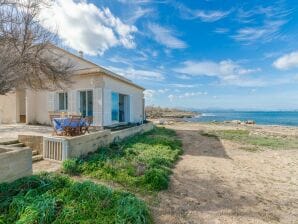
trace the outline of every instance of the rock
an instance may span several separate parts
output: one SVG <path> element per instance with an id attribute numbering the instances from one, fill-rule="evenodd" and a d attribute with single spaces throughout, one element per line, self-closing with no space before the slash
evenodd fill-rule
<path id="1" fill-rule="evenodd" d="M 232 120 L 231 123 L 236 124 L 241 124 L 241 121 L 239 120 Z"/>
<path id="2" fill-rule="evenodd" d="M 164 119 L 160 119 L 153 122 L 155 123 L 153 124 L 164 125 L 166 121 Z"/>
<path id="3" fill-rule="evenodd" d="M 141 163 L 138 163 L 136 169 L 136 175 L 139 176 L 143 175 L 145 172 L 147 168 L 145 164 Z"/>
<path id="4" fill-rule="evenodd" d="M 257 123 L 253 120 L 248 120 L 244 123 L 247 124 L 255 124 Z"/>

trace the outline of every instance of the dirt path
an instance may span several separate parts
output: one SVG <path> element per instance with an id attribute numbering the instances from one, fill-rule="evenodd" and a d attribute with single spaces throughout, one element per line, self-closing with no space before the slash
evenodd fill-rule
<path id="1" fill-rule="evenodd" d="M 182 139 L 185 152 L 181 159 L 176 166 L 172 176 L 170 189 L 159 194 L 159 205 L 153 209 L 156 223 L 196 223 L 221 224 L 225 223 L 229 224 L 238 223 L 244 224 L 249 223 L 283 223 L 288 224 L 293 223 L 298 224 L 298 150 L 270 151 L 257 152 L 257 153 L 248 152 L 238 149 L 240 145 L 226 141 L 220 141 L 219 139 L 206 137 L 199 135 L 198 131 L 206 127 L 198 125 L 191 126 L 182 124 L 168 127 L 176 129 L 179 136 Z"/>

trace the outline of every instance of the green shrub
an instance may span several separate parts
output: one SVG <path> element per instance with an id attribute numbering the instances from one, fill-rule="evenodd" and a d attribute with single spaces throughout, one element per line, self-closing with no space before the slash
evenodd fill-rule
<path id="1" fill-rule="evenodd" d="M 76 182 L 66 177 L 56 174 L 43 174 L 24 178 L 9 184 L 0 184 L 0 223 L 11 223 L 30 224 L 41 223 L 45 224 L 56 223 L 114 223 L 134 223 L 141 224 L 152 223 L 148 209 L 144 202 L 140 200 L 131 194 L 113 190 L 104 186 L 95 184 L 92 182 Z"/>
<path id="2" fill-rule="evenodd" d="M 75 159 L 67 159 L 69 160 L 65 160 L 63 163 L 62 168 L 63 172 L 64 172 L 70 175 L 75 175 L 79 173 L 77 162 Z"/>
<path id="3" fill-rule="evenodd" d="M 127 195 L 127 196 L 120 200 L 119 200 L 117 208 L 117 217 L 118 223 L 122 223 L 141 224 L 151 222 L 148 218 L 150 216 L 144 202 L 136 199 L 135 197 L 131 195 Z"/>
<path id="4" fill-rule="evenodd" d="M 290 137 L 284 138 L 280 138 L 280 136 L 266 136 L 253 133 L 252 133 L 248 130 L 218 130 L 214 131 L 206 132 L 200 133 L 200 134 L 207 137 L 212 137 L 225 139 L 233 141 L 252 146 L 255 146 L 253 147 L 241 147 L 242 149 L 255 152 L 255 151 L 259 151 L 261 146 L 262 147 L 272 149 L 296 149 L 298 146 L 298 141 L 296 138 Z"/>
<path id="5" fill-rule="evenodd" d="M 161 128 L 156 128 L 149 132 L 129 138 L 121 142 L 114 143 L 107 147 L 101 148 L 97 151 L 75 161 L 67 162 L 65 172 L 71 174 L 77 172 L 84 175 L 103 180 L 115 181 L 116 182 L 130 188 L 132 190 L 137 190 L 147 191 L 148 189 L 156 191 L 166 188 L 170 169 L 178 158 L 182 151 L 182 146 L 181 141 L 177 138 L 176 133 L 172 130 Z M 147 171 L 147 176 L 152 174 L 150 172 L 154 173 L 158 176 L 151 179 L 144 176 Z M 156 168 L 158 171 L 154 172 Z"/>
<path id="6" fill-rule="evenodd" d="M 164 190 L 168 188 L 169 182 L 168 173 L 162 169 L 154 168 L 145 172 L 144 179 L 146 184 L 148 184 L 151 189 L 154 190 Z"/>

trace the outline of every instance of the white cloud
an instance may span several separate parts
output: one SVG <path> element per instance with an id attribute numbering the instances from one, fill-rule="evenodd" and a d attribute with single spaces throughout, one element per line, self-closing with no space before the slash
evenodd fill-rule
<path id="1" fill-rule="evenodd" d="M 151 89 L 146 89 L 144 92 L 144 96 L 146 105 L 152 104 L 154 100 L 154 97 L 156 93 L 156 91 Z"/>
<path id="2" fill-rule="evenodd" d="M 266 42 L 270 41 L 279 37 L 280 33 L 279 32 L 281 28 L 286 22 L 285 20 L 277 20 L 273 21 L 268 21 L 264 24 L 260 26 L 250 27 L 245 27 L 238 30 L 235 35 L 232 36 L 232 38 L 238 41 L 243 42 L 250 43 L 259 40 Z"/>
<path id="3" fill-rule="evenodd" d="M 251 80 L 244 77 L 245 75 L 261 71 L 259 68 L 253 69 L 248 69 L 243 67 L 237 63 L 231 60 L 224 60 L 219 62 L 209 61 L 185 61 L 182 66 L 174 69 L 174 71 L 180 73 L 195 76 L 206 76 L 217 77 L 223 83 L 237 85 L 252 85 L 250 84 L 256 85 L 258 80 Z"/>
<path id="4" fill-rule="evenodd" d="M 260 6 L 256 6 L 251 9 L 246 9 L 240 8 L 237 12 L 237 21 L 242 24 L 246 24 L 246 26 L 239 28 L 233 36 L 231 37 L 237 41 L 243 42 L 247 44 L 257 41 L 269 42 L 270 41 L 276 39 L 284 38 L 281 31 L 282 27 L 288 22 L 287 16 L 291 14 L 291 10 L 285 9 L 283 4 L 278 3 L 274 3 L 270 6 L 266 7 Z"/>
<path id="5" fill-rule="evenodd" d="M 175 100 L 176 99 L 183 99 L 195 97 L 201 96 L 205 96 L 209 94 L 206 92 L 184 92 L 186 93 L 178 94 L 174 94 L 176 95 L 172 94 L 168 95 L 168 97 L 171 102 Z"/>
<path id="6" fill-rule="evenodd" d="M 222 19 L 229 15 L 232 12 L 230 11 L 212 10 L 205 10 L 195 9 L 191 9 L 180 3 L 177 3 L 173 5 L 179 10 L 182 17 L 182 18 L 187 19 L 199 19 L 204 22 L 214 22 Z"/>
<path id="7" fill-rule="evenodd" d="M 197 76 L 195 75 L 217 76 L 222 78 L 227 79 L 230 77 L 246 74 L 252 73 L 260 70 L 258 69 L 245 69 L 235 62 L 231 60 L 223 60 L 219 62 L 207 61 L 186 61 L 184 62 L 182 67 L 174 69 L 174 71 L 184 74 L 192 75 Z"/>
<path id="8" fill-rule="evenodd" d="M 293 52 L 288 54 L 286 54 L 280 57 L 276 60 L 274 61 L 273 66 L 277 68 L 278 69 L 282 70 L 286 70 L 292 68 L 298 67 L 298 51 Z"/>
<path id="9" fill-rule="evenodd" d="M 192 14 L 194 18 L 198 18 L 205 22 L 214 22 L 224 18 L 225 17 L 231 12 L 227 11 L 218 11 L 220 10 L 215 11 L 211 11 L 195 10 L 197 11 L 192 11 Z"/>
<path id="10" fill-rule="evenodd" d="M 171 94 L 169 95 L 168 96 L 168 97 L 170 101 L 170 102 L 174 102 L 173 101 L 175 97 L 175 96 Z"/>
<path id="11" fill-rule="evenodd" d="M 147 17 L 146 16 L 152 15 L 153 11 L 152 9 L 148 8 L 137 7 L 132 11 L 132 15 L 127 19 L 127 23 L 128 22 L 132 24 L 133 24 L 138 20 L 143 17 Z"/>
<path id="12" fill-rule="evenodd" d="M 81 50 L 90 55 L 102 54 L 111 47 L 120 46 L 127 48 L 134 48 L 135 44 L 133 35 L 138 29 L 134 26 L 128 25 L 122 22 L 118 17 L 114 16 L 108 8 L 99 8 L 93 4 L 82 0 L 77 1 L 73 0 L 58 0 L 49 8 L 44 8 L 41 12 L 41 18 L 45 27 L 54 30 L 58 29 L 58 35 L 65 45 L 76 50 Z"/>
<path id="13" fill-rule="evenodd" d="M 197 96 L 204 95 L 208 95 L 208 93 L 206 92 L 187 92 L 178 96 L 180 99 L 185 98 L 186 98 Z"/>
<path id="14" fill-rule="evenodd" d="M 187 47 L 187 44 L 183 41 L 179 39 L 176 37 L 175 36 L 172 30 L 161 26 L 157 24 L 149 23 L 148 27 L 151 32 L 152 32 L 153 36 L 154 39 L 159 43 L 169 48 L 174 49 L 182 49 Z"/>
<path id="15" fill-rule="evenodd" d="M 159 73 L 161 72 L 148 70 L 136 69 L 131 67 L 125 68 L 121 68 L 113 67 L 109 66 L 108 69 L 129 79 L 134 80 L 148 80 L 157 81 L 161 81 L 165 79 L 163 75 L 163 74 Z"/>
<path id="16" fill-rule="evenodd" d="M 169 91 L 170 90 L 166 88 L 164 89 L 159 89 L 158 92 L 159 93 L 163 94 Z"/>
<path id="17" fill-rule="evenodd" d="M 150 89 L 146 89 L 144 92 L 144 96 L 146 100 L 151 100 L 156 92 L 155 90 Z"/>
<path id="18" fill-rule="evenodd" d="M 195 87 L 195 85 L 189 84 L 181 84 L 177 83 L 179 84 L 170 84 L 168 85 L 174 87 L 179 88 L 191 88 Z"/>
<path id="19" fill-rule="evenodd" d="M 229 29 L 225 28 L 217 28 L 213 31 L 216 33 L 221 34 L 225 34 L 229 32 Z"/>

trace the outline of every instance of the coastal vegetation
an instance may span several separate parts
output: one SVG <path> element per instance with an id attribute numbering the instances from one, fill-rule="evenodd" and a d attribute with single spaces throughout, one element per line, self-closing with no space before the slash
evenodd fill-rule
<path id="1" fill-rule="evenodd" d="M 213 131 L 206 131 L 200 132 L 201 135 L 209 137 L 213 137 L 221 139 L 224 139 L 237 142 L 246 145 L 241 148 L 248 151 L 257 151 L 265 148 L 266 149 L 272 149 L 276 150 L 285 149 L 291 149 L 298 148 L 298 140 L 295 138 L 287 136 L 288 137 L 276 136 L 262 135 L 258 133 L 253 133 L 248 130 L 217 130 Z"/>
<path id="2" fill-rule="evenodd" d="M 151 119 L 168 118 L 190 118 L 195 116 L 199 114 L 199 113 L 191 111 L 184 110 L 172 108 L 164 108 L 151 106 L 147 106 L 145 110 L 146 110 L 146 114 L 147 118 Z"/>
<path id="3" fill-rule="evenodd" d="M 41 174 L 39 175 L 23 178 L 9 184 L 0 184 L 0 223 L 22 223 L 26 224 L 41 223 L 125 223 L 135 223 L 137 224 L 152 223 L 148 208 L 144 202 L 138 199 L 132 194 L 113 190 L 104 186 L 95 184 L 91 182 L 79 182 L 73 181 L 68 177 L 56 174 Z"/>
<path id="4" fill-rule="evenodd" d="M 96 152 L 80 158 L 65 161 L 63 165 L 63 171 L 68 174 L 73 175 L 82 175 L 102 180 L 113 181 L 133 190 L 140 191 L 157 191 L 167 189 L 169 182 L 169 176 L 171 173 L 171 168 L 182 152 L 182 146 L 181 142 L 177 137 L 175 131 L 163 128 L 156 128 L 149 132 L 129 138 L 121 142 L 112 144 L 110 146 L 101 148 Z"/>

